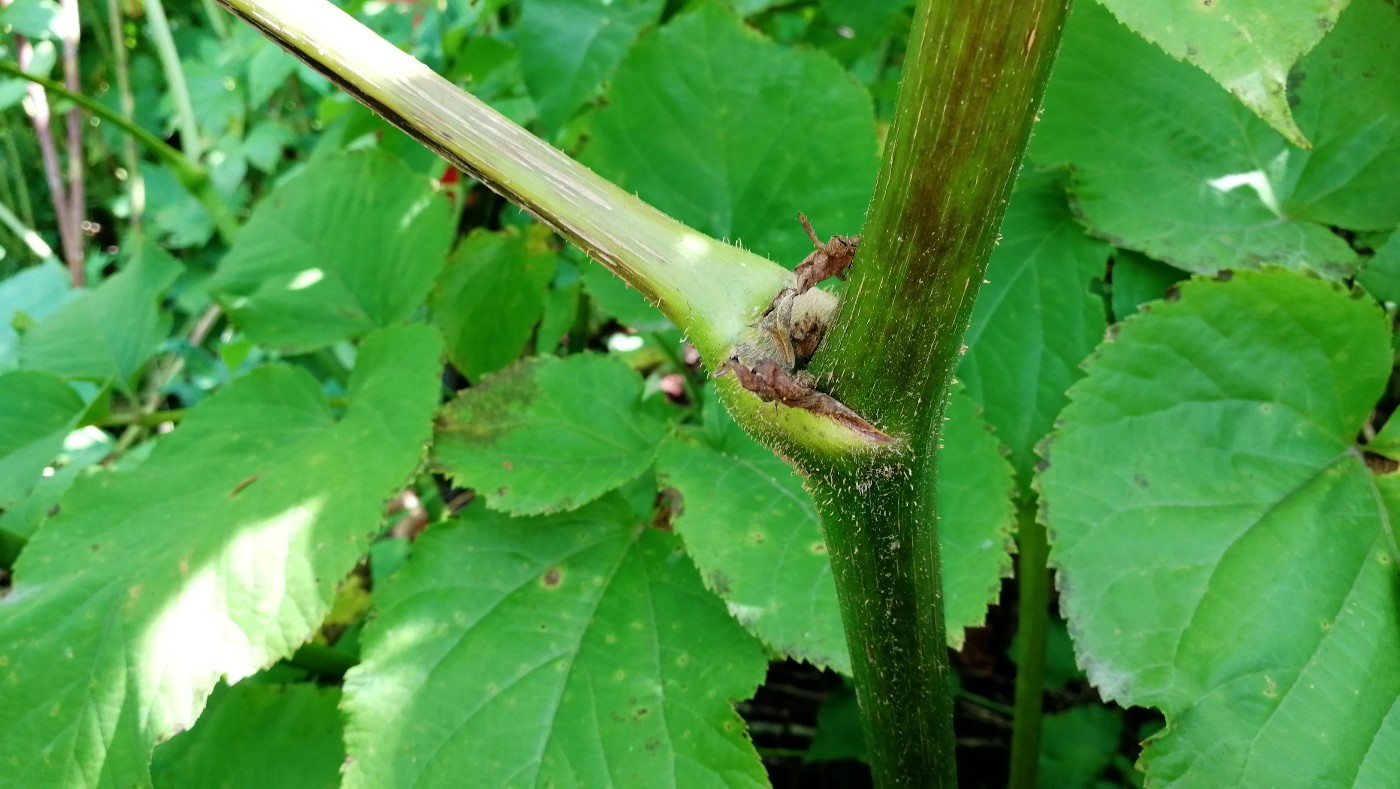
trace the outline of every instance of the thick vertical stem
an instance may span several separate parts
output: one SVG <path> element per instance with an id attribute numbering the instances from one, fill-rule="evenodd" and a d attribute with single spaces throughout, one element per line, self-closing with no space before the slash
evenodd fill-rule
<path id="1" fill-rule="evenodd" d="M 970 315 L 1058 44 L 1069 0 L 923 0 L 916 15 L 894 120 L 861 245 L 835 326 L 811 366 L 823 388 L 901 442 L 889 451 L 837 468 L 812 468 L 810 480 L 825 526 L 877 783 L 882 786 L 951 786 L 955 785 L 951 691 L 942 617 L 935 486 L 940 427 L 950 381 Z"/>

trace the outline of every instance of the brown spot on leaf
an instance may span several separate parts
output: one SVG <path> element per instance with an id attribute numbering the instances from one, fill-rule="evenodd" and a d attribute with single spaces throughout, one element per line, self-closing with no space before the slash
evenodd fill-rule
<path id="1" fill-rule="evenodd" d="M 560 569 L 556 567 L 549 567 L 543 574 L 541 578 L 541 584 L 546 588 L 557 588 L 562 582 L 562 573 Z"/>
<path id="2" fill-rule="evenodd" d="M 258 480 L 261 475 L 261 471 L 246 478 L 238 483 L 228 494 L 228 498 L 233 499 L 243 490 Z"/>

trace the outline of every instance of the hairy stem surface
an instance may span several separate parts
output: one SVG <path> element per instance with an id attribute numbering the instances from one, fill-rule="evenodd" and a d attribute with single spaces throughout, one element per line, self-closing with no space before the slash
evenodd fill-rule
<path id="1" fill-rule="evenodd" d="M 923 0 L 916 15 L 895 116 L 866 226 L 838 317 L 812 368 L 825 389 L 902 442 L 888 452 L 868 455 L 856 462 L 808 470 L 826 532 L 877 784 L 881 786 L 955 786 L 951 685 L 944 630 L 938 547 L 935 461 L 948 389 L 970 315 L 1059 42 L 1069 0 L 994 1 Z"/>

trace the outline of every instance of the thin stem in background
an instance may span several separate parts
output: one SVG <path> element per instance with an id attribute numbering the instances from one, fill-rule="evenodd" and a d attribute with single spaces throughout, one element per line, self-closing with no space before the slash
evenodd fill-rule
<path id="1" fill-rule="evenodd" d="M 17 135 L 13 134 L 8 120 L 5 113 L 0 113 L 0 139 L 4 140 L 9 167 L 8 169 L 13 178 L 19 213 L 25 225 L 33 227 L 36 223 L 31 199 L 21 164 L 21 157 L 15 140 Z"/>
<path id="2" fill-rule="evenodd" d="M 114 64 L 113 68 L 122 116 L 134 125 L 135 109 L 134 97 L 131 87 L 129 64 L 124 31 L 124 18 L 118 0 L 107 0 L 108 22 Z M 123 139 L 123 157 L 125 164 L 131 228 L 136 234 L 140 235 L 145 209 L 145 186 L 140 167 L 135 140 L 129 135 Z"/>
<path id="3" fill-rule="evenodd" d="M 202 162 L 204 152 L 186 80 L 165 11 L 161 0 L 145 0 L 145 8 L 151 39 L 162 67 L 174 106 L 177 126 L 179 130 L 181 150 L 194 162 Z"/>
<path id="4" fill-rule="evenodd" d="M 1017 640 L 1019 647 L 1015 688 L 1012 747 L 1009 786 L 1013 789 L 1033 789 L 1037 786 L 1045 677 L 1046 640 L 1049 611 L 1048 543 L 1045 525 L 1038 521 L 1033 495 L 1027 494 L 1033 499 L 1018 506 L 1018 543 L 1019 549 L 1017 573 L 1019 600 Z"/>
<path id="5" fill-rule="evenodd" d="M 224 241 L 230 243 L 237 232 L 239 225 L 237 219 L 214 188 L 204 168 L 154 135 L 105 106 L 81 94 L 71 93 L 61 84 L 24 72 L 13 64 L 0 60 L 0 72 L 24 79 L 79 105 L 101 118 L 114 124 L 154 153 L 172 168 L 177 179 L 188 192 L 198 200 L 213 220 L 216 230 Z"/>
<path id="6" fill-rule="evenodd" d="M 4 203 L 0 203 L 0 223 L 23 242 L 28 249 L 42 262 L 54 258 L 53 250 L 38 233 L 31 228 L 26 226 Z"/>
<path id="7" fill-rule="evenodd" d="M 52 132 L 50 107 L 45 92 L 32 82 L 28 88 L 24 106 L 33 126 L 40 150 L 42 164 L 56 218 L 62 255 L 71 275 L 77 277 L 75 285 L 80 284 L 83 265 L 80 249 L 80 229 L 72 225 L 72 214 L 60 170 L 59 159 Z M 34 52 L 32 45 L 25 37 L 16 35 L 16 47 L 19 71 L 26 72 L 33 62 Z M 0 0 L 0 6 L 8 6 L 11 0 Z"/>
<path id="8" fill-rule="evenodd" d="M 85 259 L 83 248 L 85 216 L 84 151 L 82 137 L 83 120 L 78 107 L 74 106 L 66 112 L 67 154 L 67 207 L 69 211 L 69 227 L 76 247 L 69 261 L 70 275 L 73 287 L 82 287 L 86 282 Z M 81 33 L 81 24 L 77 0 L 61 0 L 61 39 L 62 61 L 65 87 L 74 94 L 82 93 L 78 62 L 78 49 Z"/>

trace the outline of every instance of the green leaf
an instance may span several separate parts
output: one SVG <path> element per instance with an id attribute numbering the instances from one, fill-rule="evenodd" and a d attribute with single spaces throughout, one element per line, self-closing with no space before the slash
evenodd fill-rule
<path id="1" fill-rule="evenodd" d="M 1375 477 L 1354 441 L 1384 390 L 1392 365 L 1388 321 L 1374 304 L 1319 280 L 1276 271 L 1237 273 L 1231 281 L 1190 281 L 1176 301 L 1160 303 L 1128 321 L 1090 364 L 1087 378 L 1075 386 L 1040 480 L 1061 596 L 1082 665 L 1106 699 L 1163 710 L 1168 725 L 1144 753 L 1149 781 L 1207 786 L 1363 786 L 1388 784 L 1400 768 L 1400 611 L 1391 521 L 1400 511 L 1400 476 Z"/>
<path id="2" fill-rule="evenodd" d="M 384 502 L 420 462 L 437 398 L 440 342 L 426 326 L 406 326 L 376 332 L 360 348 L 343 418 L 335 419 L 318 383 L 303 371 L 279 365 L 256 369 L 202 403 L 133 470 L 80 479 L 19 558 L 12 590 L 0 602 L 0 687 L 0 772 L 22 786 L 148 785 L 150 749 L 156 742 L 192 724 L 219 676 L 235 681 L 292 652 L 313 634 L 327 611 L 338 581 L 352 568 L 384 514 Z"/>
<path id="3" fill-rule="evenodd" d="M 621 279 L 596 262 L 589 260 L 580 264 L 580 277 L 588 294 L 603 312 L 617 319 L 622 325 L 640 331 L 662 331 L 672 327 L 672 323 L 638 291 L 630 287 Z"/>
<path id="4" fill-rule="evenodd" d="M 60 8 L 54 0 L 16 0 L 12 3 L 0 8 L 0 27 L 10 26 L 13 33 L 34 39 L 57 38 L 59 34 L 60 19 L 62 15 Z"/>
<path id="5" fill-rule="evenodd" d="M 679 492 L 681 501 L 675 525 L 709 588 L 725 600 L 732 615 L 779 654 L 849 674 L 850 663 L 825 544 L 815 505 L 790 467 L 741 431 L 715 401 L 705 406 L 706 430 L 665 441 L 656 465 L 663 484 Z M 961 647 L 964 628 L 980 624 L 999 589 L 1000 579 L 1010 574 L 1011 474 L 997 444 L 969 399 L 960 392 L 951 403 L 941 459 L 945 507 L 941 517 L 946 621 L 950 646 Z"/>
<path id="6" fill-rule="evenodd" d="M 858 233 L 873 188 L 876 165 L 875 127 L 870 97 L 833 60 L 819 52 L 782 48 L 745 27 L 737 15 L 709 2 L 642 37 L 615 73 L 605 106 L 592 115 L 584 162 L 669 214 L 712 236 L 732 240 L 792 267 L 813 249 L 796 218 L 803 211 L 823 236 Z"/>
<path id="7" fill-rule="evenodd" d="M 849 760 L 868 762 L 869 756 L 857 698 L 853 689 L 843 686 L 824 700 L 817 716 L 816 731 L 809 748 L 803 758 L 807 762 Z"/>
<path id="8" fill-rule="evenodd" d="M 445 260 L 452 236 L 452 208 L 427 179 L 412 174 L 401 162 L 374 151 L 363 151 L 314 161 L 295 179 L 283 184 L 259 204 L 215 274 L 210 287 L 238 325 L 255 341 L 306 352 L 407 319 L 424 300 Z"/>
<path id="9" fill-rule="evenodd" d="M 1175 57 L 1198 66 L 1296 146 L 1307 147 L 1303 134 L 1292 119 L 1286 93 L 1289 71 L 1303 54 L 1310 51 L 1332 27 L 1349 0 L 1314 0 L 1280 3 L 1269 0 L 1247 0 L 1227 3 L 1193 2 L 1140 3 L 1129 0 L 1099 0 L 1124 24 Z"/>
<path id="10" fill-rule="evenodd" d="M 667 425 L 652 416 L 640 401 L 644 382 L 624 362 L 611 357 L 583 354 L 565 358 L 541 357 L 518 363 L 466 390 L 441 411 L 434 447 L 434 460 L 460 485 L 477 489 L 491 507 L 519 515 L 574 509 L 629 481 L 650 467 Z"/>
<path id="11" fill-rule="evenodd" d="M 1389 230 L 1400 224 L 1400 200 L 1396 200 L 1397 176 L 1400 171 L 1400 68 L 1396 67 L 1395 41 L 1400 40 L 1400 9 L 1379 0 L 1353 0 L 1332 32 L 1299 64 L 1294 114 L 1315 144 L 1311 151 L 1290 152 L 1279 190 L 1286 215 L 1354 230 Z"/>
<path id="12" fill-rule="evenodd" d="M 1026 173 L 1021 176 L 1002 226 L 1002 238 L 993 253 L 965 342 L 970 348 L 957 374 L 974 400 L 980 404 L 1001 441 L 1007 445 L 1022 486 L 1028 483 L 1034 466 L 1034 445 L 1049 432 L 1066 401 L 1064 393 L 1082 374 L 1078 366 L 1103 337 L 1106 326 L 1103 300 L 1091 291 L 1091 283 L 1104 275 L 1109 246 L 1086 235 L 1069 210 L 1064 194 L 1063 175 Z"/>
<path id="13" fill-rule="evenodd" d="M 454 253 L 447 267 L 439 277 L 431 302 L 433 321 L 447 338 L 448 358 L 472 382 L 519 358 L 544 310 L 549 284 L 555 273 L 557 256 L 550 245 L 550 232 L 541 225 L 531 224 L 524 233 L 508 230 L 497 234 L 480 229 L 473 231 Z"/>
<path id="14" fill-rule="evenodd" d="M 844 0 L 819 0 L 822 10 L 832 24 L 845 28 L 850 32 L 841 34 L 868 40 L 875 40 L 887 33 L 895 18 L 911 4 L 910 0 L 864 0 L 860 2 L 848 2 Z"/>
<path id="15" fill-rule="evenodd" d="M 90 426 L 68 434 L 61 441 L 61 448 L 47 466 L 53 470 L 52 475 L 46 472 L 35 481 L 28 495 L 0 514 L 0 543 L 4 542 L 7 534 L 27 541 L 56 508 L 59 501 L 80 475 L 90 470 L 111 453 L 115 440 L 100 429 Z"/>
<path id="16" fill-rule="evenodd" d="M 674 536 L 644 526 L 621 496 L 611 495 L 575 512 L 516 520 L 472 506 L 457 522 L 432 527 L 420 540 L 408 565 L 378 592 L 379 612 L 363 634 L 364 662 L 347 674 L 345 707 L 349 713 L 347 787 L 450 786 L 467 776 L 480 786 L 765 786 L 765 772 L 730 701 L 749 697 L 765 675 L 766 661 L 762 648 L 728 617 L 719 601 L 707 593 Z"/>
<path id="17" fill-rule="evenodd" d="M 40 477 L 42 471 L 60 451 L 66 437 L 86 410 L 86 405 L 78 394 L 60 378 L 47 373 L 28 371 L 16 371 L 0 375 L 0 510 L 7 510 L 28 493 Z"/>
<path id="18" fill-rule="evenodd" d="M 80 294 L 71 291 L 66 271 L 56 263 L 47 263 L 23 269 L 0 283 L 0 373 L 19 366 L 19 345 L 22 328 L 32 327 Z"/>
<path id="19" fill-rule="evenodd" d="M 341 695 L 339 689 L 303 684 L 280 685 L 245 682 L 232 687 L 218 687 L 210 697 L 208 708 L 193 728 L 156 748 L 152 770 L 154 786 L 162 788 L 202 787 L 206 789 L 239 789 L 243 787 L 297 787 L 301 789 L 333 789 L 340 786 L 340 768 L 344 759 L 343 728 L 337 705 Z"/>
<path id="20" fill-rule="evenodd" d="M 1111 765 L 1119 750 L 1124 728 L 1120 712 L 1098 705 L 1078 707 L 1044 717 L 1041 749 L 1039 757 L 1039 783 L 1049 787 L 1097 787 L 1096 779 Z"/>
<path id="21" fill-rule="evenodd" d="M 1146 303 L 1164 298 L 1172 287 L 1188 277 L 1180 270 L 1131 250 L 1115 250 L 1112 273 L 1111 300 L 1114 319 L 1120 321 L 1135 313 Z"/>
<path id="22" fill-rule="evenodd" d="M 538 108 L 540 122 L 547 134 L 556 133 L 579 107 L 593 98 L 627 53 L 642 28 L 657 21 L 665 4 L 662 0 L 632 0 L 620 3 L 609 0 L 528 0 L 524 5 L 516 31 L 524 80 Z"/>
<path id="23" fill-rule="evenodd" d="M 1268 265 L 1313 269 L 1334 278 L 1348 274 L 1358 262 L 1353 250 L 1327 226 L 1339 214 L 1328 206 L 1375 199 L 1384 168 L 1372 170 L 1372 159 L 1390 162 L 1399 115 L 1366 116 L 1369 127 L 1353 117 L 1386 103 L 1359 95 L 1387 85 L 1381 77 L 1351 85 L 1331 79 L 1304 79 L 1299 88 L 1296 120 L 1317 145 L 1310 154 L 1293 150 L 1279 135 L 1189 64 L 1181 63 L 1126 30 L 1097 4 L 1076 5 L 1045 101 L 1045 113 L 1032 144 L 1032 158 L 1041 164 L 1070 165 L 1075 211 L 1097 235 L 1188 271 L 1203 273 Z M 1386 56 L 1384 46 L 1395 36 L 1361 41 L 1349 51 L 1337 52 L 1324 45 L 1302 63 L 1303 73 L 1352 73 Z M 1399 210 L 1392 199 L 1370 213 Z M 1337 121 L 1317 121 L 1316 115 L 1336 114 Z M 1333 194 L 1322 200 L 1322 180 Z M 1356 8 L 1341 19 L 1345 27 Z M 1314 187 L 1303 174 L 1319 179 Z"/>
<path id="24" fill-rule="evenodd" d="M 1358 274 L 1358 281 L 1378 300 L 1400 303 L 1400 232 L 1390 234 L 1388 239 L 1379 245 L 1366 265 Z"/>
<path id="25" fill-rule="evenodd" d="M 170 319 L 159 310 L 161 296 L 180 275 L 182 267 L 175 259 L 151 244 L 141 244 L 125 268 L 95 288 L 67 304 L 22 336 L 20 343 L 21 366 L 28 369 L 48 371 L 65 378 L 104 382 L 113 381 L 120 390 L 130 393 L 138 373 L 168 335 Z"/>

